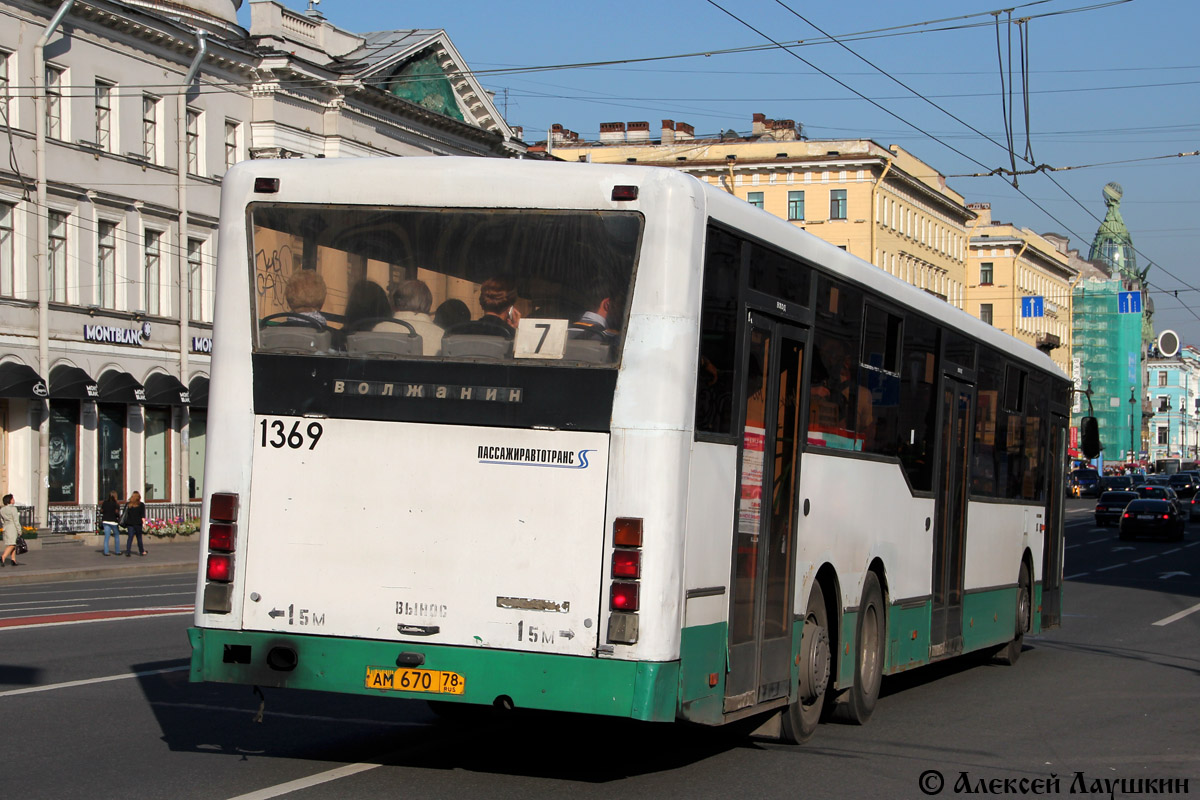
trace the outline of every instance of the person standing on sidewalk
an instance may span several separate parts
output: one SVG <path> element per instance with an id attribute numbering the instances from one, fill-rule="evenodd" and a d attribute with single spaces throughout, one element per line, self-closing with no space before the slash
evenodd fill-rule
<path id="1" fill-rule="evenodd" d="M 113 555 L 119 555 L 121 551 L 118 522 L 120 514 L 120 503 L 116 490 L 111 490 L 108 497 L 102 502 L 100 507 L 102 527 L 104 537 L 103 556 L 109 556 L 109 536 L 113 538 Z"/>
<path id="2" fill-rule="evenodd" d="M 2 499 L 3 504 L 0 508 L 0 539 L 3 543 L 4 548 L 0 558 L 0 566 L 4 566 L 11 556 L 13 566 L 21 565 L 15 559 L 17 539 L 22 530 L 18 513 L 13 494 L 5 494 Z"/>
<path id="3" fill-rule="evenodd" d="M 145 507 L 141 500 L 139 491 L 133 491 L 127 502 L 121 518 L 128 532 L 128 537 L 125 552 L 126 557 L 131 557 L 132 543 L 136 534 L 139 549 L 139 555 L 146 555 L 142 537 L 145 512 Z"/>

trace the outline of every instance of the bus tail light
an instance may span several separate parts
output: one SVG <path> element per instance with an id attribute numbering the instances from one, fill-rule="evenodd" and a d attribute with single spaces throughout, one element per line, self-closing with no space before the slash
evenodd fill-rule
<path id="1" fill-rule="evenodd" d="M 611 584 L 610 589 L 610 613 L 607 642 L 617 644 L 634 644 L 638 641 L 639 621 L 638 613 L 640 606 L 641 549 L 643 542 L 643 519 L 621 517 L 613 521 L 613 543 L 614 547 L 610 569 Z"/>
<path id="2" fill-rule="evenodd" d="M 213 493 L 210 498 L 209 504 L 208 553 L 206 565 L 206 584 L 204 589 L 203 608 L 204 613 L 229 614 L 232 608 L 232 585 L 239 505 L 239 496 L 235 493 Z"/>

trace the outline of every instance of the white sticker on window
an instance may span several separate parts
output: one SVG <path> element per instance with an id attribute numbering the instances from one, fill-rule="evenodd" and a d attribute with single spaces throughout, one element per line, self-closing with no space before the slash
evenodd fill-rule
<path id="1" fill-rule="evenodd" d="M 562 359 L 567 336 L 568 320 L 562 319 L 522 318 L 518 324 L 514 342 L 514 358 Z"/>

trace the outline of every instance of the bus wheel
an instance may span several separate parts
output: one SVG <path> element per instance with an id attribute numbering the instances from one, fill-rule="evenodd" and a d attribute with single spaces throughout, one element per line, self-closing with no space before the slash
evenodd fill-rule
<path id="1" fill-rule="evenodd" d="M 819 583 L 814 583 L 808 603 L 802 634 L 799 657 L 799 682 L 796 700 L 788 706 L 783 716 L 783 740 L 793 744 L 801 744 L 809 740 L 815 731 L 826 705 L 832 662 L 827 611 L 822 590 Z"/>
<path id="2" fill-rule="evenodd" d="M 995 657 L 996 662 L 1010 666 L 1015 664 L 1019 659 L 1023 645 L 1024 633 L 1030 629 L 1032 600 L 1029 573 L 1026 566 L 1022 564 L 1019 580 L 1016 613 L 1016 621 L 1014 638 L 998 650 Z"/>
<path id="3" fill-rule="evenodd" d="M 876 575 L 868 570 L 865 580 L 859 610 L 856 636 L 854 681 L 848 692 L 843 713 L 847 720 L 856 724 L 865 724 L 874 710 L 881 686 L 885 649 L 885 621 L 882 592 Z"/>

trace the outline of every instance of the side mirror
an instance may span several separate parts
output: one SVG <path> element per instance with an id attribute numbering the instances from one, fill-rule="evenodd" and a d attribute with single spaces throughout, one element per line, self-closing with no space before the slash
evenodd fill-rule
<path id="1" fill-rule="evenodd" d="M 1080 419 L 1080 445 L 1083 455 L 1089 460 L 1095 459 L 1101 452 L 1102 448 L 1099 435 L 1098 422 L 1097 418 L 1090 416 L 1085 416 Z"/>

